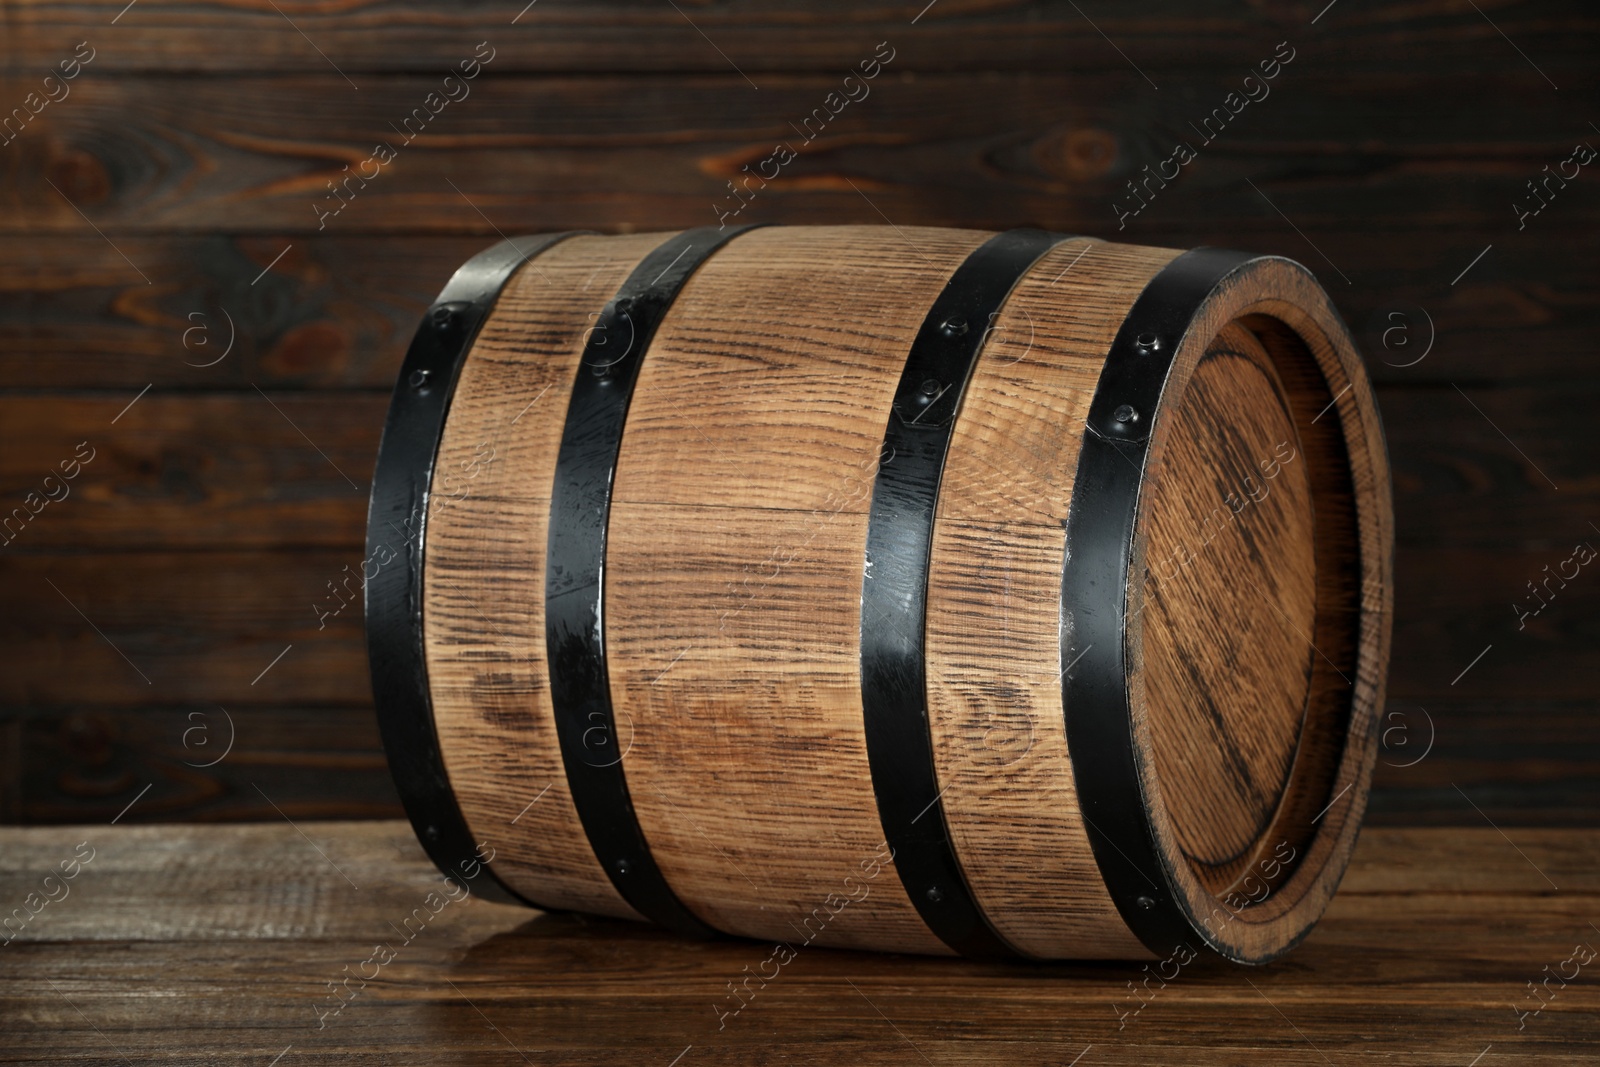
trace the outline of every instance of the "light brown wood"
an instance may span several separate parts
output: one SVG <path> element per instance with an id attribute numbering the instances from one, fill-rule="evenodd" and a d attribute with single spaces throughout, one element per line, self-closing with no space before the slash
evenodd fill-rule
<path id="1" fill-rule="evenodd" d="M 1173 807 L 1173 828 L 1185 856 L 1213 867 L 1229 864 L 1257 844 L 1279 806 L 1298 743 L 1311 678 L 1316 605 L 1311 496 L 1300 440 L 1270 356 L 1249 331 L 1233 322 L 1210 343 L 1173 415 L 1172 446 L 1148 485 L 1150 586 L 1145 606 L 1151 730 L 1158 776 L 1182 801 Z"/>
<path id="2" fill-rule="evenodd" d="M 974 894 L 998 932 L 1019 950 L 1044 958 L 1138 956 L 1145 951 L 1128 931 L 1105 891 L 1081 820 L 1066 738 L 1059 633 L 1061 575 L 1066 547 L 1065 529 L 1084 420 L 1112 339 L 1148 279 L 1178 253 L 1173 251 L 1074 239 L 1051 251 L 1019 282 L 995 323 L 963 402 L 942 480 L 929 581 L 927 647 L 931 728 L 946 820 Z"/>
<path id="3" fill-rule="evenodd" d="M 618 747 L 634 812 L 656 863 L 678 899 L 715 930 L 805 944 L 941 953 L 889 862 L 867 760 L 860 681 L 861 581 L 871 493 L 892 396 L 916 331 L 947 278 L 989 234 L 961 230 L 816 227 L 759 229 L 736 237 L 690 276 L 642 360 L 615 471 L 605 559 L 605 635 Z M 1135 747 L 1158 846 L 1197 933 L 1228 957 L 1263 961 L 1295 943 L 1326 906 L 1352 847 L 1374 755 L 1372 729 L 1388 645 L 1388 483 L 1370 397 L 1350 340 L 1315 282 L 1287 260 L 1255 259 L 1208 296 L 1181 342 L 1153 426 L 1127 585 L 1126 639 Z M 930 736 L 946 826 L 967 885 L 991 926 L 1019 953 L 1044 958 L 1146 957 L 1104 887 L 1079 806 L 1063 701 L 1061 576 L 1083 423 L 1110 345 L 1137 296 L 1178 251 L 1075 239 L 1059 244 L 1027 272 L 991 324 L 955 426 L 936 509 L 925 632 Z M 518 273 L 464 364 L 442 446 L 427 550 L 426 631 L 436 719 L 449 775 L 474 835 L 495 849 L 494 870 L 531 900 L 634 918 L 594 858 L 566 786 L 544 671 L 543 572 L 549 491 L 570 388 L 589 325 L 635 264 L 665 236 L 568 239 Z M 1277 858 L 1265 898 L 1244 906 L 1239 889 Z"/>
<path id="4" fill-rule="evenodd" d="M 972 231 L 851 227 L 758 230 L 738 238 L 701 268 L 679 295 L 642 368 L 617 471 L 608 547 L 608 640 L 615 707 L 634 724 L 633 747 L 625 763 L 635 808 L 658 863 L 678 894 L 715 927 L 757 936 L 809 939 L 785 921 L 856 891 L 845 882 L 884 842 L 867 763 L 859 674 L 860 588 L 870 496 L 889 406 L 913 337 L 945 280 L 987 235 Z M 926 929 L 891 869 L 886 869 L 815 938 L 819 943 L 928 952 L 947 951 Z"/>
<path id="5" fill-rule="evenodd" d="M 637 918 L 604 875 L 572 806 L 549 703 L 544 624 L 544 564 L 550 491 L 568 394 L 594 317 L 641 258 L 667 235 L 649 234 L 617 238 L 570 237 L 520 269 L 508 283 L 460 372 L 435 468 L 427 519 L 425 581 L 427 661 L 437 729 L 450 781 L 474 836 L 492 850 L 494 870 L 508 885 L 541 904 Z"/>
<path id="6" fill-rule="evenodd" d="M 1299 635 L 1314 651 L 1296 754 L 1270 824 L 1232 864 L 1207 865 L 1184 857 L 1174 814 L 1189 798 L 1163 780 L 1155 749 L 1151 694 L 1160 692 L 1159 667 L 1148 660 L 1147 630 L 1160 622 L 1144 610 L 1152 585 L 1152 511 L 1143 505 L 1129 556 L 1127 646 L 1133 659 L 1128 680 L 1142 784 L 1158 841 L 1190 920 L 1209 944 L 1233 959 L 1265 960 L 1298 941 L 1326 908 L 1354 845 L 1376 758 L 1376 720 L 1382 705 L 1392 606 L 1392 511 L 1382 436 L 1359 356 L 1325 294 L 1306 270 L 1284 259 L 1258 258 L 1231 275 L 1204 303 L 1181 344 L 1152 426 L 1150 469 L 1161 471 L 1183 423 L 1169 414 L 1182 408 L 1212 341 L 1236 323 L 1246 328 L 1270 355 L 1302 447 L 1313 500 L 1317 611 L 1314 628 Z"/>

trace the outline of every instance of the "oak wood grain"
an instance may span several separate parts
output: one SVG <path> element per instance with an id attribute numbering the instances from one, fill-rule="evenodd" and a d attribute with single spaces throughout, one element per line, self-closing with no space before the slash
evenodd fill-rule
<path id="1" fill-rule="evenodd" d="M 1158 775 L 1183 801 L 1172 809 L 1178 843 L 1192 860 L 1214 866 L 1226 865 L 1258 842 L 1279 807 L 1300 740 L 1316 652 L 1308 641 L 1317 624 L 1317 569 L 1312 512 L 1315 503 L 1300 439 L 1270 355 L 1245 327 L 1231 323 L 1212 341 L 1187 387 L 1165 462 L 1148 484 L 1150 593 L 1145 605 L 1151 729 Z"/>
<path id="2" fill-rule="evenodd" d="M 1163 780 L 1156 740 L 1162 728 L 1160 661 L 1149 628 L 1161 621 L 1144 610 L 1159 587 L 1152 508 L 1142 493 L 1128 557 L 1126 634 L 1128 699 L 1140 788 L 1165 870 L 1192 922 L 1203 924 L 1205 940 L 1234 960 L 1261 961 L 1302 937 L 1325 908 L 1354 847 L 1377 754 L 1377 721 L 1385 700 L 1393 614 L 1393 521 L 1389 474 L 1377 410 L 1353 342 L 1326 293 L 1309 273 L 1294 263 L 1267 256 L 1232 270 L 1202 301 L 1178 343 L 1150 429 L 1147 466 L 1158 478 L 1172 456 L 1182 457 L 1181 413 L 1202 373 L 1209 344 L 1234 325 L 1244 326 L 1268 353 L 1280 387 L 1280 410 L 1299 435 L 1313 501 L 1316 607 L 1310 629 L 1294 635 L 1316 651 L 1304 687 L 1304 709 L 1292 768 L 1261 837 L 1229 864 L 1172 861 L 1182 850 L 1180 831 L 1186 795 Z"/>
<path id="3" fill-rule="evenodd" d="M 0 581 L 11 594 L 14 611 L 0 614 L 0 633 L 9 651 L 6 671 L 0 674 L 0 696 L 9 708 L 124 707 L 236 701 L 370 705 L 359 602 L 320 624 L 318 614 L 341 602 L 328 583 L 352 596 L 364 552 L 354 545 L 344 550 L 221 550 L 214 552 L 115 551 L 26 553 L 0 550 Z M 1400 547 L 1396 567 L 1411 577 L 1399 585 L 1395 658 L 1390 687 L 1393 698 L 1435 710 L 1474 705 L 1555 707 L 1582 704 L 1594 691 L 1586 667 L 1600 585 L 1575 583 L 1520 632 L 1511 603 L 1545 564 L 1568 557 L 1571 543 L 1518 548 Z M 49 578 L 157 684 L 149 688 L 44 579 Z M 253 687 L 249 683 L 291 642 L 296 647 Z M 1497 645 L 1452 688 L 1450 683 L 1489 644 Z M 1492 762 L 1497 746 L 1486 742 L 1473 759 Z M 1486 601 L 1483 589 L 1504 590 L 1505 600 Z M 1524 770 L 1506 765 L 1507 781 L 1521 780 Z M 30 531 L 45 535 L 48 508 Z M 1474 574 L 1481 587 L 1463 585 L 1460 574 Z M 1563 762 L 1554 750 L 1542 758 Z"/>
<path id="4" fill-rule="evenodd" d="M 574 807 L 556 734 L 545 642 L 545 552 L 552 481 L 572 384 L 595 318 L 641 259 L 662 241 L 663 234 L 622 238 L 572 237 L 530 261 L 510 279 L 463 363 L 455 388 L 432 482 L 425 561 L 424 623 L 434 723 L 452 789 L 473 834 L 495 850 L 494 870 L 509 886 L 546 907 L 573 908 L 627 918 L 638 917 L 613 888 L 596 858 Z"/>
<path id="5" fill-rule="evenodd" d="M 947 826 L 962 858 L 964 876 L 992 924 L 1016 948 L 1040 957 L 1125 955 L 1139 951 L 1103 888 L 1084 830 L 1066 740 L 1059 636 L 1061 573 L 1067 549 L 1064 533 L 1085 417 L 1108 349 L 1136 295 L 1176 251 L 1072 240 L 1049 252 L 1019 281 L 994 324 L 966 394 L 943 472 L 929 575 L 927 641 L 930 725 Z"/>
<path id="6" fill-rule="evenodd" d="M 887 864 L 863 721 L 861 675 L 862 589 L 866 527 L 892 389 L 933 296 L 987 235 L 975 231 L 885 227 L 757 228 L 734 239 L 688 278 L 652 338 L 606 338 L 643 349 L 608 506 L 602 623 L 614 725 L 606 755 L 623 767 L 631 810 L 672 892 L 714 930 L 783 938 L 774 909 L 817 909 L 804 943 L 941 952 L 897 882 L 862 874 Z M 1319 288 L 1300 268 L 1265 257 L 1234 273 L 1201 303 L 1179 345 L 1161 408 L 1152 411 L 1150 466 L 1129 564 L 1154 593 L 1125 623 L 1142 790 L 1166 868 L 1195 869 L 1184 906 L 1201 915 L 1288 820 L 1290 848 L 1310 848 L 1288 880 L 1290 899 L 1255 906 L 1223 950 L 1256 963 L 1288 948 L 1320 914 L 1347 858 L 1371 771 L 1371 723 L 1387 658 L 1390 506 L 1367 383 Z M 940 485 L 932 572 L 929 730 L 945 820 L 980 909 L 1022 950 L 1044 956 L 1143 956 L 1104 889 L 1072 781 L 1092 753 L 1068 753 L 1062 698 L 1060 568 L 1077 547 L 1064 541 L 1072 470 L 1109 339 L 1172 250 L 1065 241 L 1031 268 L 983 343 L 973 402 L 955 422 L 953 476 Z M 595 864 L 567 793 L 541 661 L 542 543 L 563 407 L 538 401 L 572 382 L 595 310 L 659 236 L 571 240 L 525 267 L 495 311 L 457 381 L 432 495 L 452 506 L 432 513 L 425 618 L 434 718 L 451 783 L 476 836 L 501 840 L 508 877 L 533 900 L 630 916 Z M 1270 463 L 1281 483 L 1224 541 L 1155 562 L 1237 511 Z M 989 759 L 990 697 L 1009 698 L 1029 742 L 1011 761 Z M 1312 653 L 1328 645 L 1360 685 L 1323 694 Z M 1327 396 L 1339 410 L 1309 441 L 1319 455 L 1290 467 L 1302 440 L 1295 428 Z M 490 461 L 498 472 L 456 507 L 450 476 Z M 1329 804 L 1338 765 L 1352 799 L 1315 832 L 1300 825 Z M 1116 588 L 1096 610 L 1124 611 Z M 1014 536 L 1023 550 L 993 570 Z M 1361 609 L 1339 590 L 1362 587 Z M 1009 616 L 1013 585 L 1026 608 Z M 1023 655 L 1007 646 L 1013 620 Z"/>
<path id="7" fill-rule="evenodd" d="M 888 409 L 913 337 L 946 278 L 987 235 L 962 229 L 820 228 L 755 230 L 732 241 L 690 278 L 663 322 L 641 371 L 617 468 L 607 553 L 607 639 L 616 712 L 633 723 L 633 745 L 624 761 L 636 811 L 660 867 L 681 898 L 716 927 L 770 937 L 793 937 L 778 916 L 824 907 L 825 922 L 803 933 L 824 944 L 945 952 L 926 929 L 890 868 L 862 885 L 863 869 L 884 842 L 867 760 L 860 682 L 860 594 L 868 511 Z"/>
<path id="8" fill-rule="evenodd" d="M 1521 1029 L 1513 1006 L 1528 1008 L 1526 984 L 1598 937 L 1587 925 L 1600 903 L 1600 842 L 1594 831 L 1510 830 L 1513 845 L 1493 829 L 1370 829 L 1363 837 L 1342 893 L 1293 961 L 1245 971 L 1196 961 L 1164 986 L 1129 964 L 1006 965 L 805 948 L 769 982 L 750 981 L 741 1012 L 730 991 L 773 954 L 770 943 L 731 940 L 697 945 L 633 923 L 544 914 L 466 898 L 429 911 L 427 894 L 445 889 L 402 822 L 300 824 L 305 836 L 282 820 L 250 826 L 80 826 L 0 830 L 0 895 L 13 908 L 83 842 L 94 852 L 61 899 L 48 905 L 5 947 L 0 996 L 7 1017 L 3 1062 L 155 1063 L 189 1059 L 240 1065 L 280 1061 L 599 1064 L 623 1061 L 729 1064 L 824 1056 L 869 1064 L 932 1063 L 1062 1064 L 1088 1050 L 1083 1062 L 1128 1065 L 1324 1064 L 1379 1056 L 1418 1067 L 1460 1067 L 1479 1055 L 1579 1067 L 1600 1038 L 1600 998 L 1583 973 Z M 318 1029 L 333 983 L 359 971 L 377 944 L 393 945 L 396 957 Z"/>

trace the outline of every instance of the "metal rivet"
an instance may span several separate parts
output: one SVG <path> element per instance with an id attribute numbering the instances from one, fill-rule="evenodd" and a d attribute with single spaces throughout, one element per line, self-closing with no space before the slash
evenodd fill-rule
<path id="1" fill-rule="evenodd" d="M 418 368 L 411 373 L 408 380 L 410 386 L 414 389 L 420 389 L 426 384 L 431 375 L 431 370 Z"/>
<path id="2" fill-rule="evenodd" d="M 1139 334 L 1135 341 L 1135 346 L 1140 353 L 1147 354 L 1157 351 L 1160 347 L 1159 338 L 1153 333 L 1147 332 Z"/>
<path id="3" fill-rule="evenodd" d="M 1141 910 L 1149 911 L 1154 908 L 1156 902 L 1152 897 L 1142 895 L 1136 898 L 1136 903 Z"/>
<path id="4" fill-rule="evenodd" d="M 928 888 L 925 895 L 928 901 L 935 903 L 941 902 L 943 898 L 943 893 L 936 885 Z"/>
<path id="5" fill-rule="evenodd" d="M 455 315 L 455 310 L 447 306 L 440 306 L 433 309 L 432 314 L 432 322 L 435 327 L 442 330 L 451 325 Z"/>
<path id="6" fill-rule="evenodd" d="M 626 858 L 615 861 L 614 867 L 619 875 L 627 875 L 631 870 L 631 864 Z"/>
<path id="7" fill-rule="evenodd" d="M 921 393 L 930 398 L 936 396 L 942 389 L 941 383 L 935 379 L 930 378 L 924 381 L 921 386 Z"/>
<path id="8" fill-rule="evenodd" d="M 439 837 L 439 831 L 436 825 L 429 825 L 424 828 L 424 836 L 430 841 L 437 841 Z"/>
<path id="9" fill-rule="evenodd" d="M 1137 422 L 1140 416 L 1138 411 L 1130 405 L 1125 404 L 1117 406 L 1113 414 L 1115 421 L 1121 424 L 1125 424 Z"/>
<path id="10" fill-rule="evenodd" d="M 953 316 L 941 322 L 940 330 L 945 336 L 953 338 L 964 335 L 969 328 L 964 318 Z"/>

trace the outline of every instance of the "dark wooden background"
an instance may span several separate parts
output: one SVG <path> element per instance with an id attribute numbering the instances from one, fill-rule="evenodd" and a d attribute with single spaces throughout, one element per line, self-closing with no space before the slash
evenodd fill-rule
<path id="1" fill-rule="evenodd" d="M 1513 203 L 1582 141 L 1600 147 L 1596 93 L 1600 14 L 1576 0 L 1226 2 L 938 0 L 937 4 L 704 2 L 344 3 L 0 2 L 0 106 L 8 114 L 85 40 L 93 61 L 0 154 L 0 502 L 6 515 L 84 440 L 96 457 L 0 554 L 0 821 L 105 821 L 136 799 L 126 821 L 244 819 L 398 815 L 371 712 L 360 616 L 352 606 L 319 630 L 313 605 L 360 559 L 367 485 L 390 384 L 418 316 L 457 264 L 505 232 L 670 229 L 713 222 L 728 178 L 765 155 L 884 41 L 896 52 L 882 75 L 746 209 L 740 220 L 1011 226 L 1021 223 L 1115 237 L 1114 201 L 1127 179 L 1189 138 L 1200 154 L 1119 236 L 1166 246 L 1217 244 L 1287 254 L 1315 270 L 1364 342 L 1382 406 L 1397 481 L 1399 597 L 1386 750 L 1372 817 L 1394 823 L 1591 823 L 1600 807 L 1600 734 L 1595 725 L 1600 566 L 1588 566 L 1521 630 L 1512 604 L 1584 540 L 1600 546 L 1600 390 L 1592 355 L 1600 316 L 1600 167 L 1588 166 L 1520 231 Z M 319 233 L 313 207 L 342 167 L 363 160 L 481 40 L 495 50 L 486 71 Z M 1210 146 L 1188 131 L 1284 40 L 1296 58 Z"/>

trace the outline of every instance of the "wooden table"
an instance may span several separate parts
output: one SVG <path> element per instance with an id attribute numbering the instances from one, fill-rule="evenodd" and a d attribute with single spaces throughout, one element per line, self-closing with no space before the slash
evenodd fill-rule
<path id="1" fill-rule="evenodd" d="M 1600 956 L 1582 964 L 1600 945 L 1600 830 L 1369 829 L 1325 922 L 1285 961 L 1252 971 L 1201 960 L 1139 999 L 1129 988 L 1146 974 L 1131 963 L 1019 966 L 803 949 L 764 986 L 752 980 L 741 1011 L 728 989 L 768 961 L 772 946 L 750 942 L 692 943 L 629 923 L 536 913 L 465 897 L 452 901 L 402 822 L 0 829 L 0 906 L 21 909 L 0 949 L 0 1062 L 219 1064 L 377 1063 L 590 1064 L 942 1064 L 1409 1065 L 1594 1064 L 1600 1056 Z M 1528 982 L 1547 982 L 1543 1010 L 1531 995 Z"/>

